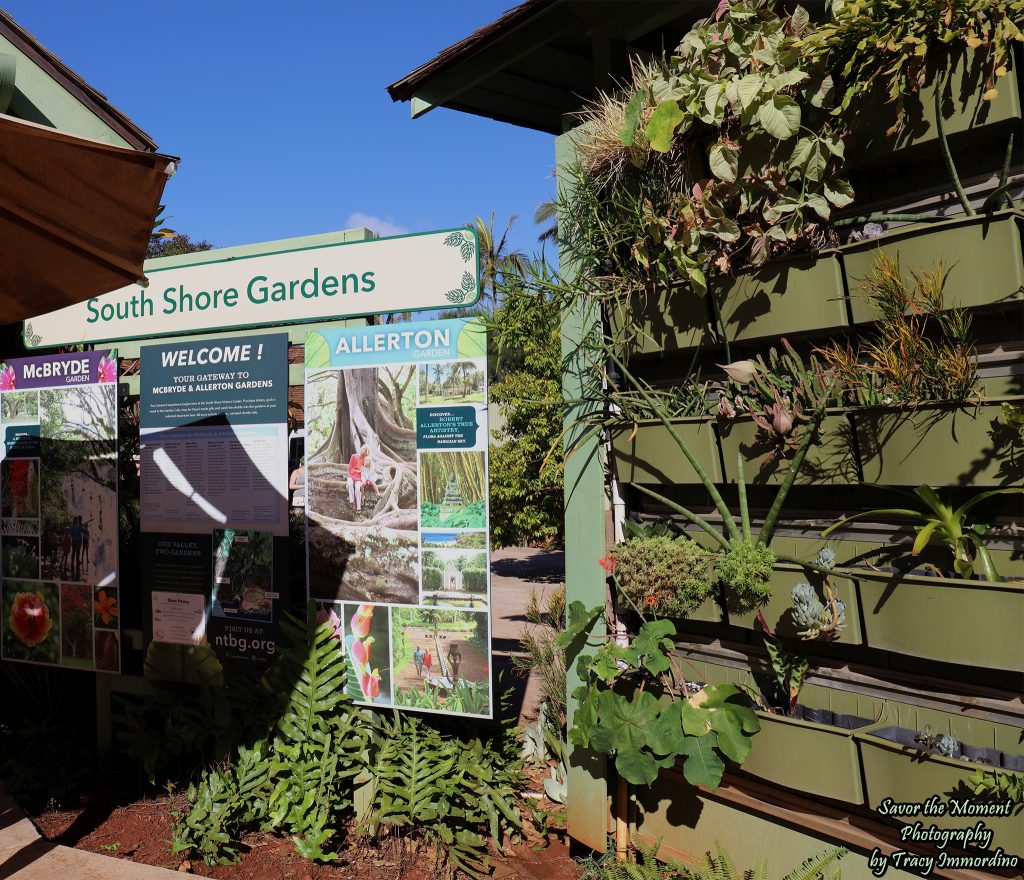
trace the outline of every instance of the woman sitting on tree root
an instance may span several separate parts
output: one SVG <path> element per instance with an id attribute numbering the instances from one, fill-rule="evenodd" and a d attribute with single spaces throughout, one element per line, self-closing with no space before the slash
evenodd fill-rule
<path id="1" fill-rule="evenodd" d="M 360 513 L 362 505 L 363 475 L 364 459 L 369 456 L 368 448 L 364 445 L 350 457 L 347 474 L 347 485 L 348 499 L 356 513 Z"/>

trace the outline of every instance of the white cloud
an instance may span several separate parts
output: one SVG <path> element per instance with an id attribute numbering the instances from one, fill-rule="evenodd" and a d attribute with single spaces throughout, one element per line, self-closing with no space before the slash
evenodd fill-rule
<path id="1" fill-rule="evenodd" d="M 395 223 L 394 218 L 389 216 L 384 218 L 359 212 L 351 213 L 345 222 L 345 228 L 365 227 L 384 237 L 406 234 L 410 231 L 405 227 Z"/>

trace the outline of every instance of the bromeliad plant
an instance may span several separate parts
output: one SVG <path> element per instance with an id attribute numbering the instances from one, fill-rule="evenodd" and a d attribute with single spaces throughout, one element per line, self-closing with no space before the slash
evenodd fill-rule
<path id="1" fill-rule="evenodd" d="M 911 493 L 891 487 L 885 487 L 918 502 L 918 508 L 884 508 L 865 511 L 841 519 L 823 531 L 825 537 L 855 519 L 897 517 L 914 521 L 917 536 L 912 549 L 912 556 L 918 556 L 934 537 L 946 545 L 952 554 L 954 570 L 959 578 L 972 579 L 976 565 L 987 580 L 995 582 L 1001 580 L 984 542 L 987 525 L 968 522 L 968 516 L 975 506 L 995 496 L 1024 493 L 1023 488 L 1006 488 L 981 492 L 957 508 L 945 503 L 934 489 L 924 484 Z"/>
<path id="2" fill-rule="evenodd" d="M 732 684 L 706 685 L 691 693 L 677 661 L 674 646 L 675 625 L 668 620 L 645 620 L 628 646 L 606 640 L 593 654 L 581 654 L 576 669 L 583 683 L 572 694 L 578 705 L 569 735 L 571 743 L 614 756 L 616 769 L 623 778 L 635 785 L 650 785 L 661 770 L 683 759 L 683 773 L 688 782 L 716 790 L 724 772 L 726 758 L 741 764 L 751 750 L 751 736 L 761 728 L 746 696 Z M 558 639 L 563 648 L 582 641 L 604 608 L 586 609 L 580 601 L 570 604 L 568 628 Z"/>

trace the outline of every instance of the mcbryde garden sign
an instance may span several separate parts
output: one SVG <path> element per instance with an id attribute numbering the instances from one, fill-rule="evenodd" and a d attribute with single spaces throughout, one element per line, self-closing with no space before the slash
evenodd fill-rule
<path id="1" fill-rule="evenodd" d="M 235 328 L 314 321 L 390 312 L 416 311 L 473 304 L 479 297 L 478 243 L 473 229 L 465 228 L 281 251 L 272 253 L 148 269 L 149 287 L 132 285 L 26 321 L 23 331 L 27 349 Z"/>

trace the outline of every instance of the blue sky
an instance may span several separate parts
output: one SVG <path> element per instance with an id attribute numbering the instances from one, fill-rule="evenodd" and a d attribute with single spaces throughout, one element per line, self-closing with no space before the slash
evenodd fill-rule
<path id="1" fill-rule="evenodd" d="M 152 136 L 164 152 L 183 157 L 181 167 L 164 192 L 172 227 L 221 247 L 368 225 L 385 234 L 457 226 L 495 210 L 496 226 L 516 214 L 512 245 L 527 252 L 537 249 L 533 210 L 552 194 L 553 137 L 453 111 L 437 110 L 411 121 L 407 104 L 393 104 L 384 87 L 514 5 L 516 0 L 336 0 L 332 2 L 116 2 L 12 0 L 4 7 L 45 45 Z"/>

